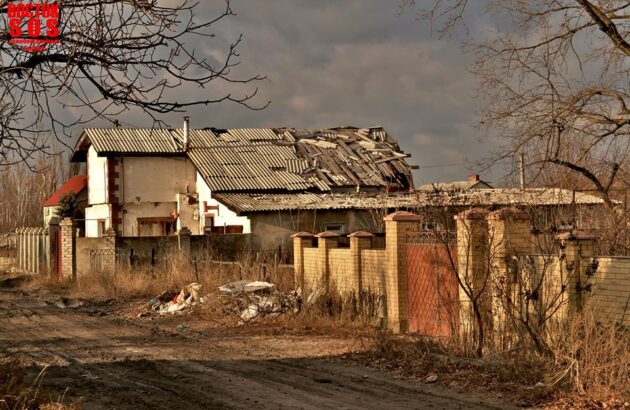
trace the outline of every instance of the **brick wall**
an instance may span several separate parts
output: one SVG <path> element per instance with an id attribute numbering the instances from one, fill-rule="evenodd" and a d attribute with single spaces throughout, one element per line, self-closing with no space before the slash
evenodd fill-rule
<path id="1" fill-rule="evenodd" d="M 366 232 L 356 232 L 349 235 L 350 248 L 339 248 L 339 235 L 331 232 L 324 232 L 317 235 L 317 248 L 313 247 L 312 235 L 306 232 L 300 232 L 292 235 L 294 243 L 294 269 L 296 283 L 303 283 L 307 293 L 318 287 L 346 296 L 353 294 L 361 304 L 363 296 L 377 296 L 386 303 L 379 303 L 380 314 L 386 316 L 388 327 L 395 332 L 405 331 L 408 325 L 407 312 L 407 270 L 405 247 L 408 230 L 416 229 L 419 217 L 407 212 L 397 212 L 386 217 L 386 249 L 373 249 L 373 241 L 374 235 Z M 382 243 L 375 241 L 377 246 Z"/>
<path id="2" fill-rule="evenodd" d="M 591 283 L 591 292 L 584 292 L 584 306 L 591 307 L 593 312 L 602 319 L 609 319 L 626 326 L 630 326 L 630 258 L 626 257 L 604 257 L 596 259 L 599 264 L 592 279 L 586 283 Z M 586 258 L 585 263 L 589 262 L 591 258 Z"/>
<path id="3" fill-rule="evenodd" d="M 304 273 L 305 287 L 307 290 L 311 290 L 315 288 L 323 286 L 323 279 L 320 274 L 319 264 L 318 257 L 318 248 L 308 247 L 310 248 L 304 248 L 303 252 L 304 258 Z M 294 266 L 297 266 L 297 263 L 294 263 Z"/>
<path id="4" fill-rule="evenodd" d="M 612 320 L 627 326 L 630 322 L 630 258 L 618 257 L 604 257 L 598 258 L 594 255 L 595 239 L 581 232 L 563 233 L 556 238 L 560 246 L 548 254 L 535 254 L 537 239 L 533 234 L 529 215 L 512 207 L 489 213 L 481 209 L 466 211 L 457 216 L 458 256 L 458 274 L 464 283 L 469 284 L 474 295 L 479 294 L 486 342 L 502 348 L 512 347 L 525 326 L 519 321 L 526 320 L 529 326 L 534 329 L 544 323 L 554 327 L 587 307 L 599 320 Z M 463 334 L 477 333 L 476 324 L 471 319 L 471 302 L 469 296 L 460 288 L 461 309 L 460 314 Z"/>
<path id="5" fill-rule="evenodd" d="M 350 249 L 331 249 L 329 252 L 329 270 L 330 268 L 329 279 L 331 290 L 343 295 L 350 293 L 357 292 L 359 288 L 358 284 L 352 273 L 352 263 Z"/>
<path id="6" fill-rule="evenodd" d="M 366 249 L 361 251 L 361 269 L 362 275 L 361 290 L 365 292 L 372 293 L 383 294 L 385 289 L 386 261 L 386 253 L 384 249 Z"/>
<path id="7" fill-rule="evenodd" d="M 496 337 L 488 337 L 487 342 L 509 346 L 515 341 L 507 328 L 511 314 L 537 314 L 554 311 L 554 320 L 564 319 L 576 309 L 591 305 L 600 316 L 627 324 L 630 320 L 630 258 L 608 257 L 597 259 L 599 265 L 592 276 L 587 274 L 593 265 L 593 240 L 582 237 L 558 238 L 562 243 L 561 254 L 547 255 L 534 255 L 536 239 L 533 235 L 529 215 L 516 209 L 508 208 L 493 212 L 480 209 L 468 210 L 457 217 L 457 251 L 458 275 L 468 288 L 467 292 L 459 288 L 461 330 L 465 333 L 478 331 L 471 319 L 470 293 L 480 301 L 485 333 Z M 294 235 L 294 266 L 296 283 L 303 283 L 307 292 L 319 286 L 342 294 L 352 292 L 359 295 L 363 292 L 377 293 L 384 298 L 386 307 L 384 312 L 389 328 L 396 332 L 406 331 L 408 323 L 407 235 L 418 226 L 418 216 L 405 212 L 397 212 L 386 217 L 386 249 L 375 249 L 372 235 L 360 231 L 350 235 L 350 248 L 338 248 L 338 235 L 328 232 L 317 235 L 317 247 L 313 243 L 313 235 L 303 232 Z M 542 280 L 542 285 L 535 297 L 531 297 L 524 311 L 517 304 L 521 303 L 523 295 L 534 290 Z"/>
<path id="8" fill-rule="evenodd" d="M 381 298 L 385 296 L 386 288 L 386 249 L 373 249 L 372 239 L 374 235 L 364 232 L 357 232 L 349 235 L 350 248 L 338 248 L 339 236 L 330 232 L 325 232 L 317 235 L 317 247 L 312 243 L 313 235 L 305 232 L 293 234 L 294 248 L 294 270 L 296 283 L 302 283 L 307 294 L 317 288 L 324 288 L 345 298 L 354 296 L 359 303 L 364 296 Z"/>

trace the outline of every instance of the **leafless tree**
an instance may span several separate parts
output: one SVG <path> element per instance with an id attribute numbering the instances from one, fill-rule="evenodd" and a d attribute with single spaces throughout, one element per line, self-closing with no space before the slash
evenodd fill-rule
<path id="1" fill-rule="evenodd" d="M 220 4 L 213 17 L 203 18 L 199 15 L 200 3 L 189 0 L 158 1 L 154 0 L 59 0 L 58 43 L 47 44 L 44 51 L 27 50 L 22 44 L 12 44 L 9 30 L 3 31 L 0 44 L 0 166 L 25 161 L 29 163 L 37 152 L 50 152 L 52 148 L 45 137 L 50 135 L 64 143 L 68 127 L 85 124 L 95 119 L 103 119 L 116 123 L 116 116 L 129 109 L 148 115 L 156 125 L 162 124 L 161 115 L 185 110 L 190 107 L 229 101 L 254 109 L 263 109 L 268 103 L 257 104 L 251 100 L 257 94 L 256 82 L 263 79 L 262 75 L 240 76 L 233 70 L 239 63 L 237 49 L 241 41 L 240 35 L 222 51 L 219 42 L 213 43 L 215 26 L 235 15 L 228 0 Z M 0 0 L 0 12 L 4 20 L 4 27 L 8 27 L 8 0 Z M 212 49 L 212 53 L 197 51 L 192 44 L 202 40 L 205 48 Z M 29 18 L 23 18 L 20 27 L 26 34 Z M 183 86 L 188 91 L 176 97 L 175 92 Z M 201 97 L 195 96 L 201 88 L 204 93 Z"/>
<path id="2" fill-rule="evenodd" d="M 613 202 L 608 194 L 620 170 L 627 163 L 630 146 L 630 2 L 623 0 L 491 0 L 473 3 L 466 0 L 433 0 L 429 9 L 419 10 L 421 17 L 429 19 L 440 34 L 457 33 L 457 28 L 465 25 L 469 14 L 483 6 L 481 13 L 493 13 L 496 24 L 490 33 L 468 30 L 464 37 L 466 48 L 474 51 L 476 58 L 471 70 L 480 78 L 480 92 L 487 105 L 482 124 L 494 133 L 505 137 L 507 144 L 495 154 L 494 160 L 512 158 L 515 153 L 524 152 L 531 175 L 535 176 L 548 167 L 560 167 L 571 171 L 600 193 L 610 206 Z M 415 0 L 403 0 L 402 8 L 416 8 Z"/>
<path id="3" fill-rule="evenodd" d="M 32 227 L 43 226 L 43 219 L 42 204 L 48 197 L 54 193 L 59 183 L 64 181 L 69 176 L 67 166 L 65 166 L 61 156 L 50 156 L 38 154 L 31 166 L 39 171 L 33 173 L 25 163 L 16 164 L 10 167 L 0 168 L 0 234 L 12 232 L 18 227 Z"/>

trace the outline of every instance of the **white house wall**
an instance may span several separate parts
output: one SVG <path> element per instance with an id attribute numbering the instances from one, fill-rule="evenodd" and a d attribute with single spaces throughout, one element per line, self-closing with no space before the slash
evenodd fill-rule
<path id="1" fill-rule="evenodd" d="M 122 195 L 120 199 L 123 203 L 140 202 L 176 202 L 177 193 L 195 192 L 196 169 L 192 163 L 185 158 L 175 157 L 125 157 L 121 159 L 122 175 L 120 183 L 122 190 Z"/>
<path id="2" fill-rule="evenodd" d="M 54 217 L 58 208 L 58 206 L 47 206 L 49 207 L 44 206 L 43 209 L 43 218 L 44 222 L 43 227 L 47 227 L 52 217 Z"/>
<path id="3" fill-rule="evenodd" d="M 251 224 L 249 218 L 243 216 L 239 216 L 224 205 L 212 198 L 211 191 L 199 173 L 197 173 L 197 191 L 199 195 L 199 228 L 202 233 L 205 225 L 204 206 L 204 202 L 206 202 L 208 206 L 218 206 L 218 210 L 211 210 L 210 212 L 214 214 L 214 226 L 237 225 L 243 225 L 243 233 L 251 233 Z"/>
<path id="4" fill-rule="evenodd" d="M 107 195 L 107 158 L 103 157 L 98 157 L 93 145 L 89 147 L 87 159 L 87 171 L 89 182 L 88 205 L 103 204 L 108 202 Z"/>
<path id="5" fill-rule="evenodd" d="M 110 209 L 109 204 L 101 204 L 88 207 L 85 210 L 85 233 L 86 237 L 99 237 L 98 222 L 100 220 L 105 220 L 105 229 L 111 228 L 110 219 Z"/>
<path id="6" fill-rule="evenodd" d="M 177 208 L 177 203 L 173 201 L 174 202 L 150 203 L 127 203 L 124 205 L 123 216 L 123 236 L 138 236 L 139 234 L 137 218 L 158 217 L 170 217 Z"/>
<path id="7" fill-rule="evenodd" d="M 240 216 L 212 198 L 210 190 L 189 160 L 181 157 L 120 157 L 118 163 L 118 200 L 121 205 L 122 236 L 138 236 L 138 218 L 170 217 L 177 212 L 181 219 L 176 228 L 186 226 L 195 234 L 203 234 L 205 225 L 204 210 L 204 201 L 209 207 L 219 207 L 210 211 L 215 215 L 214 226 L 238 225 L 243 226 L 243 233 L 251 233 L 250 219 Z M 111 210 L 108 204 L 107 169 L 107 159 L 96 155 L 94 148 L 90 147 L 88 153 L 89 205 L 86 209 L 86 237 L 99 237 L 99 219 L 106 219 L 105 229 L 111 227 Z M 198 204 L 188 200 L 187 193 L 193 198 L 198 193 Z"/>
<path id="8" fill-rule="evenodd" d="M 125 157 L 120 159 L 121 177 L 119 181 L 122 194 L 119 199 L 122 203 L 123 236 L 138 236 L 138 225 L 137 218 L 158 217 L 169 217 L 175 214 L 178 208 L 177 200 L 178 194 L 187 192 L 194 193 L 195 187 L 196 169 L 188 159 L 177 157 Z"/>

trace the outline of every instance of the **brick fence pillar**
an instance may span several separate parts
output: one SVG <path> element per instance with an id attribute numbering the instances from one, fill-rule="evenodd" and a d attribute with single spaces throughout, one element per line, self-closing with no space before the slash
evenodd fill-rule
<path id="1" fill-rule="evenodd" d="M 513 208 L 502 208 L 487 215 L 488 226 L 490 270 L 493 285 L 493 319 L 494 340 L 500 348 L 506 349 L 510 348 L 513 337 L 509 331 L 510 317 L 520 314 L 508 306 L 508 298 L 514 303 L 520 299 L 519 287 L 526 278 L 518 277 L 519 271 L 514 264 L 519 256 L 531 255 L 534 243 L 530 215 L 526 212 Z"/>
<path id="2" fill-rule="evenodd" d="M 469 337 L 480 331 L 473 307 L 473 299 L 476 303 L 481 317 L 482 330 L 486 336 L 491 335 L 492 321 L 492 284 L 489 273 L 488 258 L 488 228 L 486 220 L 489 211 L 481 208 L 475 208 L 465 211 L 455 216 L 456 222 L 457 244 L 457 256 L 458 266 L 457 273 L 460 283 L 459 290 L 460 312 L 460 336 Z"/>
<path id="3" fill-rule="evenodd" d="M 372 248 L 372 239 L 374 235 L 368 232 L 358 231 L 360 232 L 355 232 L 349 235 L 350 241 L 350 253 L 351 257 L 350 266 L 350 279 L 349 284 L 351 289 L 355 289 L 358 301 L 361 301 L 363 284 L 362 283 L 362 273 L 361 268 L 362 264 L 361 259 L 361 254 L 363 250 Z"/>
<path id="4" fill-rule="evenodd" d="M 386 266 L 385 289 L 388 328 L 396 333 L 405 332 L 408 328 L 407 273 L 407 256 L 406 252 L 407 232 L 416 230 L 420 217 L 417 215 L 404 211 L 399 211 L 388 215 L 384 218 L 386 234 Z"/>
<path id="5" fill-rule="evenodd" d="M 585 232 L 576 230 L 572 232 L 562 233 L 556 237 L 564 249 L 564 263 L 562 269 L 567 272 L 568 277 L 567 280 L 568 305 L 567 307 L 570 312 L 579 310 L 584 307 L 584 287 L 587 281 L 586 271 L 591 260 L 594 256 L 595 238 L 591 235 Z"/>
<path id="6" fill-rule="evenodd" d="M 293 239 L 294 275 L 294 281 L 295 285 L 301 287 L 304 292 L 306 290 L 306 286 L 304 274 L 305 270 L 304 263 L 304 248 L 311 247 L 314 235 L 308 232 L 300 232 L 290 235 Z"/>
<path id="7" fill-rule="evenodd" d="M 117 259 L 116 255 L 117 251 L 117 234 L 115 228 L 109 227 L 111 228 L 106 229 L 102 236 L 105 238 L 105 248 L 107 252 L 103 254 L 102 265 L 103 270 L 108 271 L 115 271 L 117 266 Z"/>
<path id="8" fill-rule="evenodd" d="M 318 264 L 320 272 L 320 285 L 322 285 L 329 291 L 331 290 L 330 283 L 330 275 L 329 250 L 337 248 L 338 244 L 339 235 L 333 232 L 326 231 L 315 235 L 318 239 Z"/>
<path id="9" fill-rule="evenodd" d="M 61 232 L 61 278 L 76 280 L 76 241 L 74 221 L 70 218 L 64 218 L 59 224 Z"/>

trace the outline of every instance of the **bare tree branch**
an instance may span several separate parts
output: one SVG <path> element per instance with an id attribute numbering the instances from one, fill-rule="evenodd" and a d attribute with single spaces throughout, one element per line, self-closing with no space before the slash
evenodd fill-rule
<path id="1" fill-rule="evenodd" d="M 199 14 L 199 3 L 188 0 L 161 2 L 154 0 L 59 0 L 59 43 L 48 45 L 45 51 L 31 53 L 18 44 L 11 44 L 9 31 L 1 32 L 0 55 L 0 115 L 0 165 L 7 165 L 16 161 L 27 161 L 38 153 L 50 152 L 51 148 L 44 143 L 46 136 L 51 134 L 64 144 L 70 127 L 85 124 L 95 119 L 104 119 L 113 123 L 121 113 L 130 110 L 144 114 L 154 121 L 155 126 L 164 125 L 160 117 L 166 113 L 183 111 L 190 107 L 225 102 L 231 102 L 256 110 L 265 108 L 270 102 L 255 102 L 257 94 L 256 82 L 266 78 L 260 74 L 240 76 L 236 70 L 239 65 L 237 49 L 243 39 L 240 35 L 225 47 L 213 43 L 215 28 L 235 15 L 230 3 L 226 0 L 215 16 L 201 20 Z M 192 46 L 200 37 L 212 53 L 201 53 Z M 0 0 L 0 12 L 6 17 L 9 1 Z M 21 19 L 22 29 L 26 29 L 27 19 Z"/>

